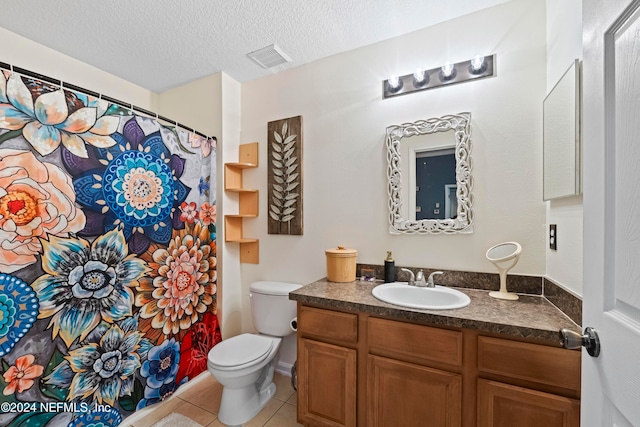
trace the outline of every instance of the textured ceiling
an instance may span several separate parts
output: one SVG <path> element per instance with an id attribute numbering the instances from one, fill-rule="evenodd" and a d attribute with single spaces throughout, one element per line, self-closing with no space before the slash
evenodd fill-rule
<path id="1" fill-rule="evenodd" d="M 295 67 L 328 56 L 381 41 L 507 1 L 503 0 L 211 0 L 30 0 L 26 1 L 5 1 L 0 8 L 0 26 L 13 32 L 113 74 L 157 93 L 222 70 L 240 83 L 274 73 L 262 68 L 245 55 L 250 52 L 274 43 L 293 59 L 287 67 Z"/>

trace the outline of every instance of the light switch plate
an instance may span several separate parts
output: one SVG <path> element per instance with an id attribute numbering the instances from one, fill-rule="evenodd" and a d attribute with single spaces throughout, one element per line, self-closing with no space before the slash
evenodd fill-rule
<path id="1" fill-rule="evenodd" d="M 550 224 L 549 227 L 549 248 L 552 250 L 557 250 L 557 225 L 555 224 Z"/>

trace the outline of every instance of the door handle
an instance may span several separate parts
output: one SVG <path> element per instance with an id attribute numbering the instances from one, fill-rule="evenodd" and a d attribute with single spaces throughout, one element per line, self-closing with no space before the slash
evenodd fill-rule
<path id="1" fill-rule="evenodd" d="M 560 337 L 564 348 L 569 349 L 577 349 L 584 346 L 590 356 L 594 357 L 598 357 L 600 353 L 600 341 L 597 333 L 593 327 L 586 327 L 583 335 L 566 328 L 560 330 Z"/>

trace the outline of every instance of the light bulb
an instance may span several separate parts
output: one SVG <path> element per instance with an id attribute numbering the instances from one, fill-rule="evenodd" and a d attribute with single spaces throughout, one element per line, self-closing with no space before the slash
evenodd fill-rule
<path id="1" fill-rule="evenodd" d="M 398 93 L 403 87 L 403 80 L 400 78 L 396 76 L 392 76 L 387 79 L 387 81 L 388 91 L 392 93 Z"/>
<path id="2" fill-rule="evenodd" d="M 448 60 L 441 68 L 442 72 L 444 77 L 450 77 L 452 74 L 454 67 Z"/>
<path id="3" fill-rule="evenodd" d="M 475 72 L 479 72 L 482 68 L 484 64 L 484 56 L 476 55 L 471 61 L 471 66 L 473 71 Z"/>
<path id="4" fill-rule="evenodd" d="M 419 84 L 421 84 L 425 82 L 425 71 L 420 68 L 418 68 L 413 74 L 415 82 Z"/>

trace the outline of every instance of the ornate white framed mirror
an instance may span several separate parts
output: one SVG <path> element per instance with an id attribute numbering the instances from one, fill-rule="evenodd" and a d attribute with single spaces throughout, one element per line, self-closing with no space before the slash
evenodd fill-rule
<path id="1" fill-rule="evenodd" d="M 472 197 L 470 113 L 465 112 L 431 119 L 387 127 L 386 132 L 389 219 L 390 233 L 395 234 L 473 233 Z"/>

